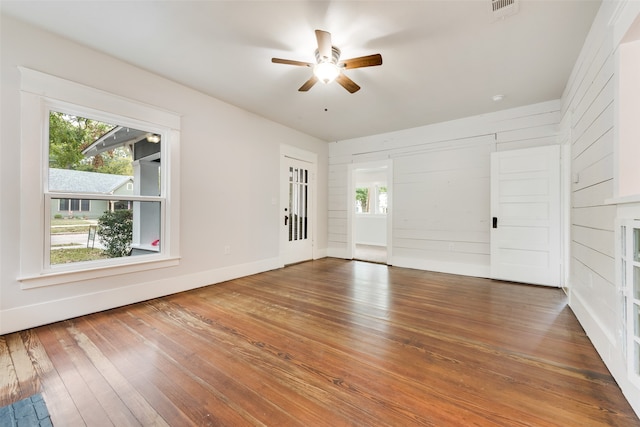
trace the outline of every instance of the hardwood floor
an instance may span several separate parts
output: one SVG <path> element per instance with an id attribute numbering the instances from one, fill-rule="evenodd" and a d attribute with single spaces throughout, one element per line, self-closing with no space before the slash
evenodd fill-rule
<path id="1" fill-rule="evenodd" d="M 180 294 L 0 337 L 0 406 L 42 391 L 55 426 L 160 425 L 234 426 L 255 425 L 280 426 L 424 426 L 639 426 L 640 423 L 574 317 L 561 290 L 325 258 Z"/>

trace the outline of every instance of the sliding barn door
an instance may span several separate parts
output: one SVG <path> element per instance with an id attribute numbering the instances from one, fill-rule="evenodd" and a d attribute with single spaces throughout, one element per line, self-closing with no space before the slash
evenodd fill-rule
<path id="1" fill-rule="evenodd" d="M 496 279 L 560 287 L 561 264 L 560 247 L 560 146 L 549 146 L 527 149 L 492 153 L 491 166 L 491 277 Z"/>

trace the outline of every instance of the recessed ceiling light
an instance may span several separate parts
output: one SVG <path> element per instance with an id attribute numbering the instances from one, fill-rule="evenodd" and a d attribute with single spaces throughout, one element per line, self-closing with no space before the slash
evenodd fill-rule
<path id="1" fill-rule="evenodd" d="M 493 101 L 498 102 L 503 100 L 504 99 L 504 95 L 498 94 L 499 95 L 495 95 L 492 97 Z"/>

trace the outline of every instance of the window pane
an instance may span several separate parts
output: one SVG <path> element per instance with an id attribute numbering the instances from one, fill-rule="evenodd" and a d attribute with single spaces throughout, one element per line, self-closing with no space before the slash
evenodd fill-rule
<path id="1" fill-rule="evenodd" d="M 157 196 L 162 196 L 160 173 L 162 140 L 161 136 L 145 130 L 141 130 L 82 117 L 52 111 L 49 116 L 49 170 L 48 191 L 53 192 L 92 194 L 119 194 Z M 90 210 L 85 204 L 73 210 Z"/>
<path id="2" fill-rule="evenodd" d="M 639 262 L 640 262 L 640 229 L 634 229 L 633 232 L 633 238 L 634 242 L 633 251 L 633 255 L 634 261 Z"/>
<path id="3" fill-rule="evenodd" d="M 640 267 L 636 266 L 634 266 L 633 271 L 633 297 L 636 299 L 640 299 Z"/>
<path id="4" fill-rule="evenodd" d="M 369 213 L 369 188 L 356 188 L 355 202 L 356 204 L 355 213 Z"/>
<path id="5" fill-rule="evenodd" d="M 158 253 L 161 249 L 160 234 L 160 228 L 161 202 L 152 202 L 105 200 L 92 200 L 88 201 L 94 210 L 101 209 L 102 213 L 94 217 L 72 218 L 68 217 L 56 218 L 57 208 L 61 199 L 52 199 L 50 212 L 51 218 L 50 240 L 51 244 L 50 257 L 52 265 Z"/>
<path id="6" fill-rule="evenodd" d="M 387 188 L 385 187 L 379 187 L 378 190 L 378 202 L 377 209 L 376 213 L 381 214 L 386 214 L 387 212 Z"/>
<path id="7" fill-rule="evenodd" d="M 116 258 L 155 253 L 160 252 L 161 202 L 117 200 L 118 195 L 162 197 L 161 164 L 161 136 L 155 133 L 59 112 L 49 112 L 49 169 L 48 190 L 53 196 L 49 214 L 51 218 L 50 240 L 51 244 L 50 259 L 52 265 L 108 258 Z M 88 195 L 94 194 L 117 197 L 112 200 L 91 199 Z M 77 194 L 78 197 L 55 198 L 55 193 Z"/>

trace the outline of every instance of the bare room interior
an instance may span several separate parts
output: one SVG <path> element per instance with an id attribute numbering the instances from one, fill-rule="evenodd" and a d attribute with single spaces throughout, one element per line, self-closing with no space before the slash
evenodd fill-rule
<path id="1" fill-rule="evenodd" d="M 640 426 L 640 72 L 640 2 L 633 0 L 138 1 L 0 0 L 0 411 L 1 425 L 108 426 L 329 426 Z"/>

